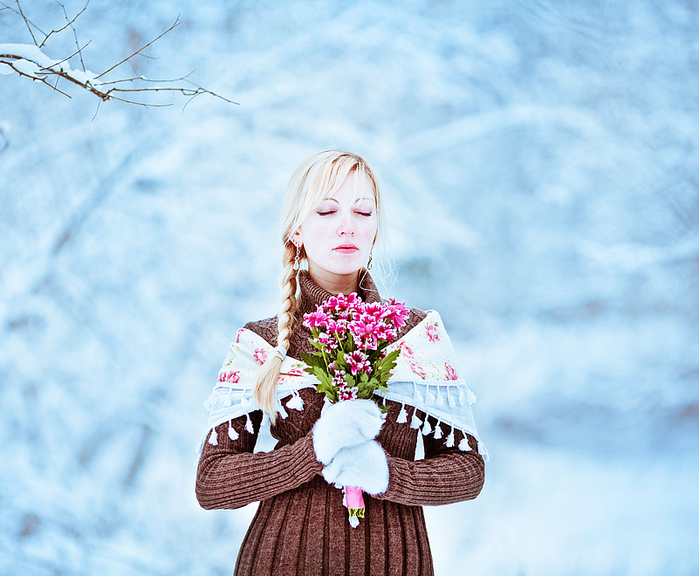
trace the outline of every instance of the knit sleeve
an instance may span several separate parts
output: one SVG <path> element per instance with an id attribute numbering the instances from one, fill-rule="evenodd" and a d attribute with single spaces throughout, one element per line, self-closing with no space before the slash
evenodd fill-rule
<path id="1" fill-rule="evenodd" d="M 444 439 L 435 440 L 433 432 L 423 437 L 425 449 L 424 459 L 414 461 L 387 455 L 389 474 L 389 482 L 387 490 L 374 498 L 411 506 L 438 505 L 448 504 L 476 498 L 483 487 L 485 474 L 485 462 L 478 452 L 477 441 L 471 435 L 467 435 L 470 451 L 463 451 L 457 448 L 464 435 L 456 429 L 454 447 L 447 447 Z M 430 423 L 433 430 L 437 424 L 436 420 L 430 416 Z"/>
<path id="2" fill-rule="evenodd" d="M 196 495 L 200 505 L 206 509 L 239 508 L 253 502 L 265 500 L 286 491 L 294 489 L 314 478 L 322 469 L 322 465 L 316 460 L 310 433 L 295 442 L 268 452 L 253 453 L 263 413 L 259 410 L 250 414 L 253 430 L 251 434 L 246 427 L 248 417 L 242 416 L 220 425 L 215 429 L 217 445 L 205 441 L 198 465 L 196 481 Z"/>

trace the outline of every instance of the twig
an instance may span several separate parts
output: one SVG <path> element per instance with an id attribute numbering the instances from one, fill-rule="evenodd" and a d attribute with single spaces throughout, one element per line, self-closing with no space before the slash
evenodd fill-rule
<path id="1" fill-rule="evenodd" d="M 54 62 L 48 67 L 41 67 L 41 70 L 46 71 L 46 73 L 54 73 L 53 67 L 58 66 L 64 62 L 68 61 L 76 55 L 79 54 L 81 55 L 81 63 L 82 61 L 82 50 L 88 46 L 91 42 L 91 39 L 81 49 L 78 45 L 78 49 L 73 53 L 67 57 L 61 60 Z"/>
<path id="2" fill-rule="evenodd" d="M 4 3 L 5 2 L 0 2 L 0 6 L 2 6 L 1 10 L 9 10 L 18 16 L 22 16 L 27 26 L 31 25 L 38 31 L 45 36 L 45 33 L 35 24 L 30 20 L 24 16 L 21 12 L 9 5 Z M 31 35 L 31 30 L 30 33 Z"/>
<path id="3" fill-rule="evenodd" d="M 23 76 L 32 79 L 32 80 L 41 82 L 45 84 L 54 90 L 69 98 L 73 98 L 70 95 L 62 91 L 55 86 L 51 85 L 48 81 L 46 77 L 42 77 L 34 76 L 27 74 L 16 68 L 12 62 L 3 62 L 15 71 L 19 76 Z"/>
<path id="4" fill-rule="evenodd" d="M 64 14 L 66 20 L 66 24 L 60 28 L 51 30 L 48 34 L 46 34 L 44 39 L 39 46 L 41 48 L 45 45 L 47 41 L 52 34 L 57 34 L 63 31 L 69 27 L 73 30 L 76 42 L 76 46 L 78 44 L 77 33 L 73 25 L 77 19 L 86 9 L 88 5 L 90 0 L 88 0 L 83 8 L 71 19 L 68 18 L 67 12 L 64 5 L 60 2 L 58 0 L 54 0 L 61 8 Z"/>
<path id="5" fill-rule="evenodd" d="M 33 41 L 36 46 L 39 46 L 33 33 L 30 24 L 29 20 L 27 19 L 22 10 L 19 0 L 15 0 L 20 14 L 26 25 L 30 35 L 31 36 Z"/>
<path id="6" fill-rule="evenodd" d="M 57 30 L 52 30 L 44 39 L 40 47 L 43 47 L 51 34 L 55 33 L 59 33 L 69 27 L 72 29 L 76 45 L 78 49 L 77 53 L 79 54 L 83 73 L 86 70 L 82 56 L 82 52 L 79 46 L 77 32 L 73 24 L 77 19 L 86 9 L 90 0 L 86 0 L 85 6 L 76 14 L 72 20 L 69 20 L 65 7 L 62 3 L 57 0 L 54 1 L 60 6 L 63 11 L 67 24 L 63 27 Z"/>
<path id="7" fill-rule="evenodd" d="M 129 78 L 106 81 L 101 82 L 100 85 L 103 86 L 110 84 L 114 84 L 126 82 L 141 81 L 152 83 L 165 83 L 181 81 L 187 81 L 187 79 L 191 74 L 191 73 L 184 76 L 178 78 L 168 79 L 156 79 L 148 78 L 144 76 L 138 76 Z"/>
<path id="8" fill-rule="evenodd" d="M 153 40 L 146 44 L 142 47 L 129 56 L 97 76 L 94 79 L 98 79 L 127 61 L 155 42 L 173 29 L 179 25 L 179 14 L 173 25 L 166 30 Z"/>

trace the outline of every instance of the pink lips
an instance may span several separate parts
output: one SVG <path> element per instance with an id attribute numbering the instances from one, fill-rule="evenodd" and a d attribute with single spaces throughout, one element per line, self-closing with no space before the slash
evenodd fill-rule
<path id="1" fill-rule="evenodd" d="M 355 245 L 349 244 L 345 244 L 347 245 L 342 245 L 335 248 L 333 250 L 342 254 L 351 254 L 357 251 L 358 249 Z"/>

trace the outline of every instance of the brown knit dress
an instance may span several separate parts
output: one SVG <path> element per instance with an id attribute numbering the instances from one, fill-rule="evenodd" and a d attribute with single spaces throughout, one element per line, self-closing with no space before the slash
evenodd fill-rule
<path id="1" fill-rule="evenodd" d="M 298 392 L 305 403 L 302 411 L 289 409 L 287 419 L 278 418 L 270 433 L 279 441 L 271 452 L 253 453 L 262 417 L 261 410 L 251 413 L 254 433 L 245 431 L 245 415 L 232 421 L 239 438 L 232 441 L 228 435 L 228 422 L 217 427 L 218 445 L 204 444 L 197 471 L 196 494 L 200 505 L 207 509 L 238 508 L 259 500 L 260 505 L 240 549 L 234 574 L 238 576 L 426 576 L 433 575 L 433 566 L 422 506 L 446 504 L 475 498 L 481 490 L 484 480 L 484 461 L 478 452 L 476 440 L 468 435 L 471 451 L 464 452 L 456 448 L 463 436 L 457 429 L 454 448 L 446 448 L 444 439 L 435 440 L 433 433 L 425 436 L 408 424 L 396 423 L 401 405 L 389 401 L 390 410 L 377 440 L 387 453 L 389 484 L 385 493 L 372 497 L 365 493 L 366 514 L 357 528 L 350 527 L 342 500 L 342 491 L 327 483 L 321 475 L 323 465 L 316 460 L 312 440 L 312 426 L 319 419 L 324 396 L 307 387 Z M 301 351 L 313 352 L 308 340 L 310 333 L 301 323 L 303 314 L 313 310 L 331 295 L 312 281 L 305 271 L 298 276 L 301 292 L 296 326 L 287 354 L 298 359 Z M 245 325 L 273 346 L 277 344 L 277 318 L 272 318 Z M 368 274 L 359 293 L 366 302 L 379 301 L 380 297 Z M 412 309 L 408 322 L 399 335 L 403 335 L 425 317 L 423 312 Z M 424 460 L 413 461 L 419 433 L 424 442 Z M 433 431 L 437 422 L 429 419 Z"/>

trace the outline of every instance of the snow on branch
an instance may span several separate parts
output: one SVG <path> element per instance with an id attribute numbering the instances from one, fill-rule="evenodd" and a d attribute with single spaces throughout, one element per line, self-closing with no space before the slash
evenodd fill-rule
<path id="1" fill-rule="evenodd" d="M 98 74 L 86 69 L 83 59 L 83 51 L 89 42 L 81 47 L 78 42 L 77 32 L 74 26 L 75 20 L 86 10 L 88 2 L 73 18 L 69 18 L 64 6 L 57 1 L 58 5 L 62 8 L 66 22 L 64 26 L 46 33 L 27 18 L 18 0 L 16 0 L 16 8 L 0 2 L 0 10 L 11 10 L 23 20 L 32 39 L 32 44 L 0 43 L 0 74 L 9 74 L 16 73 L 20 76 L 44 83 L 50 88 L 70 98 L 69 94 L 57 86 L 62 79 L 95 95 L 103 101 L 114 100 L 147 107 L 169 106 L 172 104 L 157 104 L 138 101 L 134 99 L 136 93 L 145 92 L 177 92 L 191 99 L 202 94 L 208 94 L 229 103 L 236 103 L 212 91 L 189 82 L 186 76 L 174 79 L 160 80 L 139 76 L 108 80 L 104 77 L 136 56 L 179 25 L 179 16 L 169 28 L 124 59 Z M 63 32 L 68 28 L 72 29 L 77 49 L 73 53 L 60 60 L 54 60 L 47 55 L 44 47 L 50 36 Z M 80 69 L 73 69 L 68 61 L 78 55 L 80 62 Z"/>

